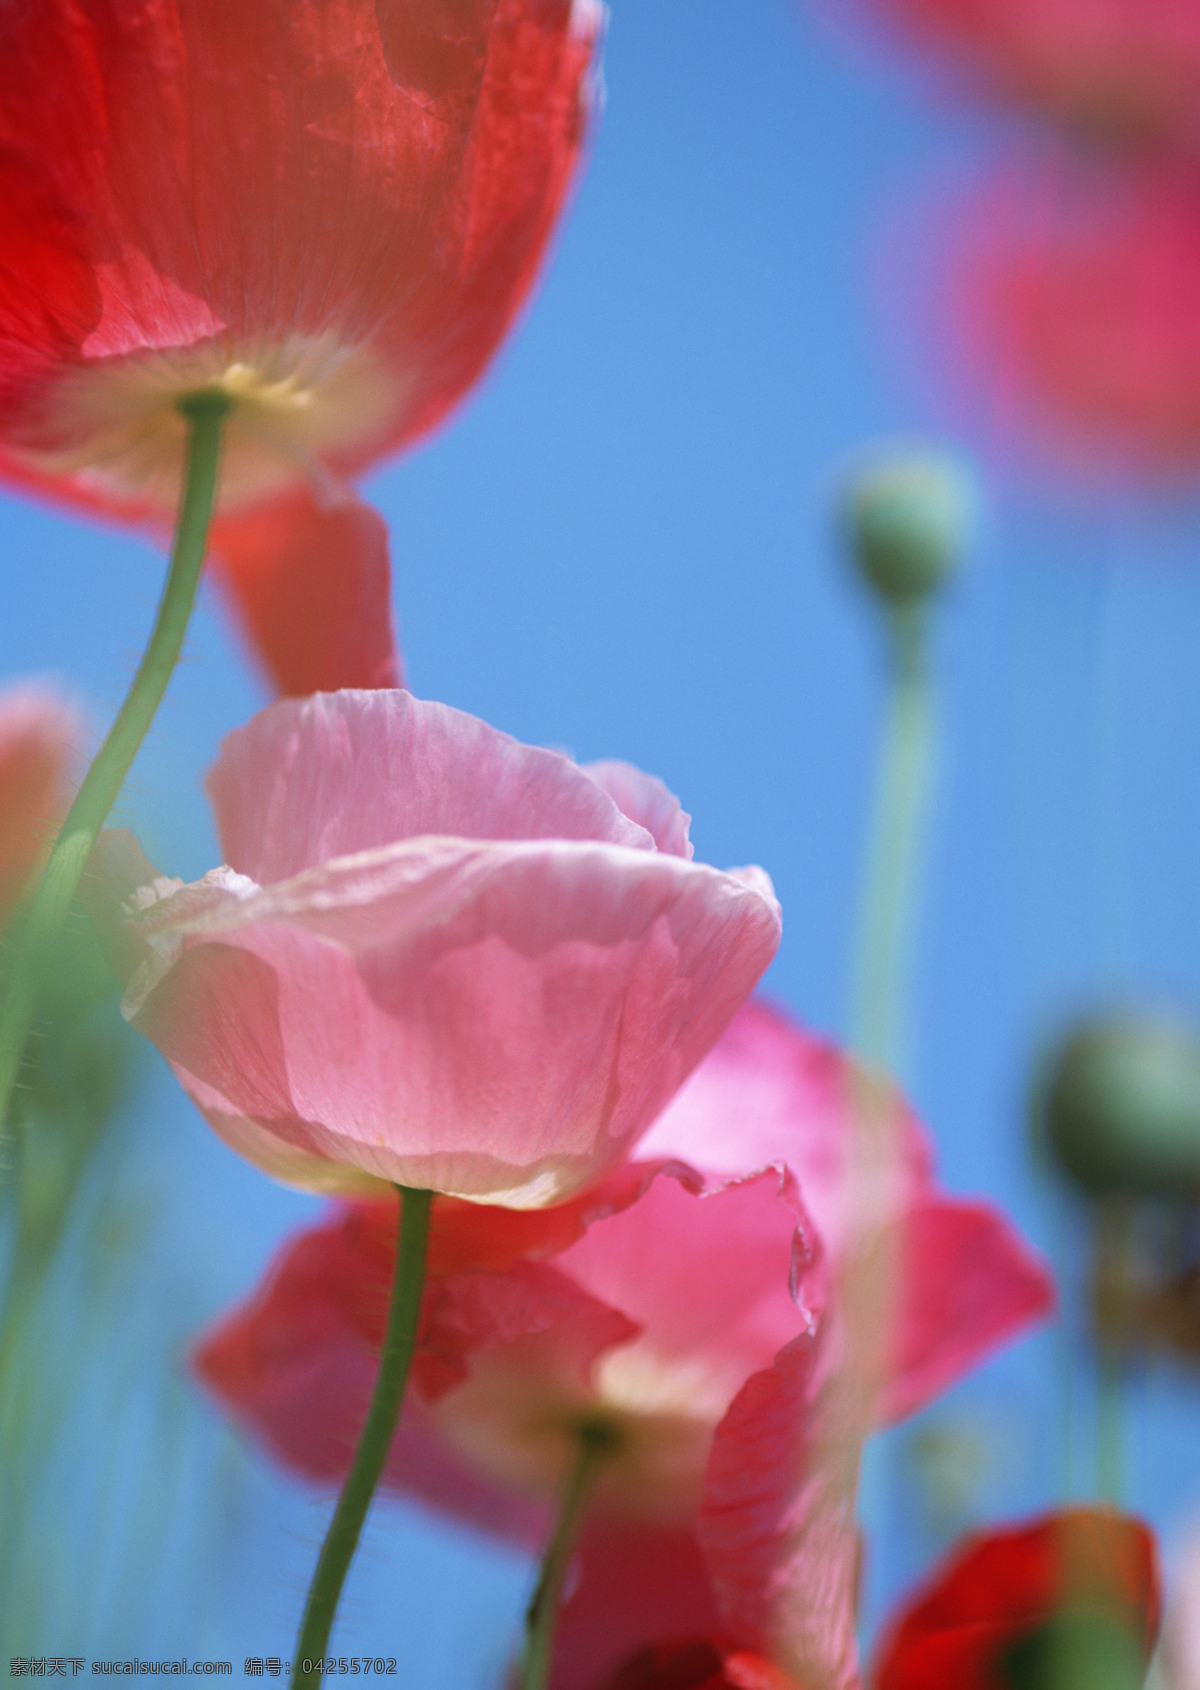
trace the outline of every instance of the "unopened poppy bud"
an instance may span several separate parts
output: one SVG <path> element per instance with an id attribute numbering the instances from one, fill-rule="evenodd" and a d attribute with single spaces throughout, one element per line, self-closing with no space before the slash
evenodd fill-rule
<path id="1" fill-rule="evenodd" d="M 1200 1035 L 1184 1022 L 1167 1014 L 1107 1017 L 1082 1024 L 1061 1044 L 1050 1065 L 1043 1100 L 1044 1121 L 1050 1146 L 1059 1168 L 1072 1182 L 1091 1194 L 1163 1196 L 1200 1192 Z"/>
<path id="2" fill-rule="evenodd" d="M 974 528 L 976 496 L 969 471 L 951 454 L 922 448 L 897 449 L 877 457 L 851 480 L 844 502 L 843 523 L 856 567 L 870 587 L 892 605 L 911 605 L 937 592 L 955 572 Z"/>

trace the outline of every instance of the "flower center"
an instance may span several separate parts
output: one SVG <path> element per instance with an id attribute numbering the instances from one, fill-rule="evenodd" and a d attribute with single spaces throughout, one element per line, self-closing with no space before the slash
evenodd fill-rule
<path id="1" fill-rule="evenodd" d="M 223 332 L 189 346 L 102 358 L 76 367 L 53 387 L 38 418 L 26 426 L 19 449 L 30 467 L 44 474 L 73 477 L 84 489 L 172 516 L 179 496 L 186 431 L 177 403 L 191 391 L 218 388 L 235 400 L 225 429 L 220 508 L 254 504 L 300 481 L 329 482 L 352 467 L 380 439 L 402 400 L 395 380 L 367 347 L 344 347 L 329 337 L 289 336 L 274 346 L 239 347 Z"/>

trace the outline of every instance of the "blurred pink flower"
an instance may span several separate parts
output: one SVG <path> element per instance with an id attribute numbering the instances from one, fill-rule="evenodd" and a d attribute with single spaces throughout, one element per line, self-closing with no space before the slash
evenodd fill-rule
<path id="1" fill-rule="evenodd" d="M 978 84 L 1080 126 L 1134 136 L 1157 136 L 1195 144 L 1200 141 L 1200 14 L 1192 0 L 869 0 L 875 13 L 926 44 L 947 49 Z"/>
<path id="2" fill-rule="evenodd" d="M 128 835 L 110 835 L 97 852 L 110 893 L 127 899 L 118 941 L 126 979 L 125 1015 L 159 1046 L 217 1133 L 272 1175 L 312 1189 L 373 1195 L 388 1181 L 521 1208 L 556 1204 L 614 1169 L 729 1022 L 778 948 L 781 916 L 766 875 L 756 868 L 723 873 L 692 861 L 682 812 L 657 781 L 625 770 L 619 796 L 634 813 L 643 801 L 666 846 L 614 801 L 602 782 L 560 754 L 524 746 L 469 715 L 398 692 L 343 692 L 276 704 L 229 737 L 208 782 L 227 864 L 190 887 L 158 878 Z"/>
<path id="3" fill-rule="evenodd" d="M 40 686 L 22 683 L 0 691 L 0 926 L 9 918 L 40 859 L 50 847 L 68 803 L 67 775 L 83 730 L 74 712 L 60 696 Z"/>
<path id="4" fill-rule="evenodd" d="M 1166 1690 L 1200 1690 L 1200 1533 L 1193 1518 L 1189 1532 L 1169 1564 L 1168 1597 L 1164 1619 L 1160 1662 L 1162 1683 Z"/>
<path id="5" fill-rule="evenodd" d="M 847 1060 L 764 1005 L 748 1005 L 646 1138 L 661 1157 L 690 1153 L 692 1162 L 646 1159 L 562 1211 L 499 1218 L 482 1209 L 442 1214 L 458 1242 L 437 1252 L 416 1383 L 384 1482 L 532 1546 L 544 1531 L 547 1506 L 561 1488 L 577 1427 L 598 1418 L 612 1428 L 617 1447 L 580 1546 L 580 1578 L 562 1613 L 554 1690 L 593 1690 L 635 1652 L 673 1638 L 724 1635 L 824 1688 L 855 1684 L 854 1595 L 858 1550 L 852 1515 L 856 1444 L 837 1453 L 841 1388 L 830 1270 L 848 1243 L 852 1195 L 841 1186 L 850 1130 Z M 370 1391 L 393 1257 L 394 1210 L 351 1208 L 285 1246 L 258 1295 L 204 1338 L 195 1358 L 201 1375 L 286 1465 L 326 1483 L 343 1473 Z M 1046 1273 L 993 1209 L 954 1202 L 935 1190 L 921 1131 L 907 1116 L 894 1193 L 905 1274 L 887 1389 L 888 1413 L 914 1410 L 1001 1340 L 1050 1307 Z M 501 1245 L 504 1230 L 525 1227 L 516 1247 L 542 1259 L 517 1261 Z M 471 1249 L 473 1225 L 488 1235 Z"/>
<path id="6" fill-rule="evenodd" d="M 969 405 L 994 397 L 1009 432 L 1039 461 L 1048 458 L 1061 470 L 1127 470 L 1166 478 L 1196 473 L 1200 458 L 1200 170 L 1165 158 L 1064 160 L 1038 188 L 1030 178 L 1021 194 L 1016 162 L 990 182 L 978 183 L 946 224 L 947 319 L 953 323 L 950 351 Z"/>
<path id="7" fill-rule="evenodd" d="M 590 69 L 604 14 L 594 0 L 256 0 L 250 7 L 193 0 L 41 0 L 6 8 L 0 75 L 0 189 L 7 212 L 0 244 L 0 476 L 35 493 L 161 530 L 175 519 L 184 431 L 175 401 L 198 388 L 221 386 L 238 402 L 227 424 L 218 522 L 212 537 L 219 573 L 276 684 L 306 693 L 322 686 L 395 684 L 397 672 L 383 531 L 346 482 L 434 427 L 478 379 L 528 295 L 580 157 L 590 102 Z M 268 583 L 254 553 L 264 542 L 274 555 Z M 296 643 L 297 598 L 314 619 Z"/>

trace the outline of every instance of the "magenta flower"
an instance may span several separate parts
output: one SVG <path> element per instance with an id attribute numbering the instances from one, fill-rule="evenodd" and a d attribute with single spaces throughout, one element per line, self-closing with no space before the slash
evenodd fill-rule
<path id="1" fill-rule="evenodd" d="M 953 206 L 948 220 L 947 318 L 955 323 L 964 399 L 978 404 L 980 390 L 999 393 L 1020 442 L 1038 464 L 1185 479 L 1195 475 L 1200 453 L 1200 326 L 1195 301 L 1200 264 L 1200 172 L 1194 163 L 1157 155 L 1120 160 L 1105 156 L 1056 171 L 1047 212 L 1036 207 L 1047 190 L 1009 170 L 973 187 L 974 204 Z"/>
<path id="2" fill-rule="evenodd" d="M 724 1029 L 778 948 L 781 917 L 767 877 L 757 868 L 724 873 L 692 861 L 678 807 L 659 784 L 627 770 L 619 798 L 634 811 L 643 799 L 654 834 L 608 796 L 608 767 L 593 776 L 560 754 L 524 746 L 463 712 L 393 692 L 344 692 L 274 705 L 228 738 L 209 783 L 227 864 L 190 887 L 157 878 L 129 836 L 111 835 L 100 853 L 109 885 L 128 899 L 118 944 L 126 974 L 126 1016 L 159 1046 L 217 1133 L 272 1175 L 313 1189 L 373 1195 L 385 1181 L 521 1208 L 557 1203 L 614 1169 Z"/>
<path id="3" fill-rule="evenodd" d="M 839 1438 L 838 1314 L 830 1272 L 846 1242 L 850 1196 L 840 1179 L 850 1130 L 847 1060 L 764 1005 L 748 1004 L 643 1142 L 661 1155 L 691 1150 L 693 1163 L 646 1159 L 570 1205 L 531 1216 L 440 1205 L 442 1240 L 434 1246 L 416 1381 L 384 1482 L 528 1545 L 538 1541 L 582 1423 L 610 1427 L 615 1445 L 580 1547 L 579 1578 L 561 1616 L 555 1690 L 593 1690 L 637 1651 L 677 1638 L 723 1636 L 778 1663 L 800 1681 L 850 1687 L 855 1682 L 853 1472 L 858 1445 Z M 257 1296 L 210 1332 L 196 1353 L 200 1374 L 286 1465 L 324 1483 L 344 1472 L 372 1381 L 392 1259 L 393 1214 L 358 1205 L 286 1245 Z M 905 1270 L 887 1375 L 887 1412 L 912 1411 L 1051 1304 L 1048 1276 L 999 1215 L 984 1205 L 954 1203 L 934 1186 L 923 1134 L 908 1116 L 894 1202 Z"/>
<path id="4" fill-rule="evenodd" d="M 1194 148 L 1200 140 L 1196 103 L 1200 92 L 1200 16 L 1189 0 L 970 0 L 874 0 L 881 22 L 894 23 L 928 45 L 948 50 L 980 85 L 1087 131 L 1180 142 Z"/>

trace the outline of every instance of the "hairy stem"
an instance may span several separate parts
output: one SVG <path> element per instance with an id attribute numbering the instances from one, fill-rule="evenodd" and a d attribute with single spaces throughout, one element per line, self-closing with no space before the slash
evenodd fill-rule
<path id="1" fill-rule="evenodd" d="M 215 389 L 195 392 L 178 402 L 188 426 L 183 492 L 168 572 L 151 635 L 127 695 L 106 738 L 82 783 L 50 855 L 13 956 L 0 1016 L 0 1123 L 6 1122 L 24 1050 L 38 1008 L 38 963 L 60 932 L 94 844 L 156 714 L 181 653 L 198 588 L 217 491 L 223 423 L 233 401 L 224 393 Z"/>

